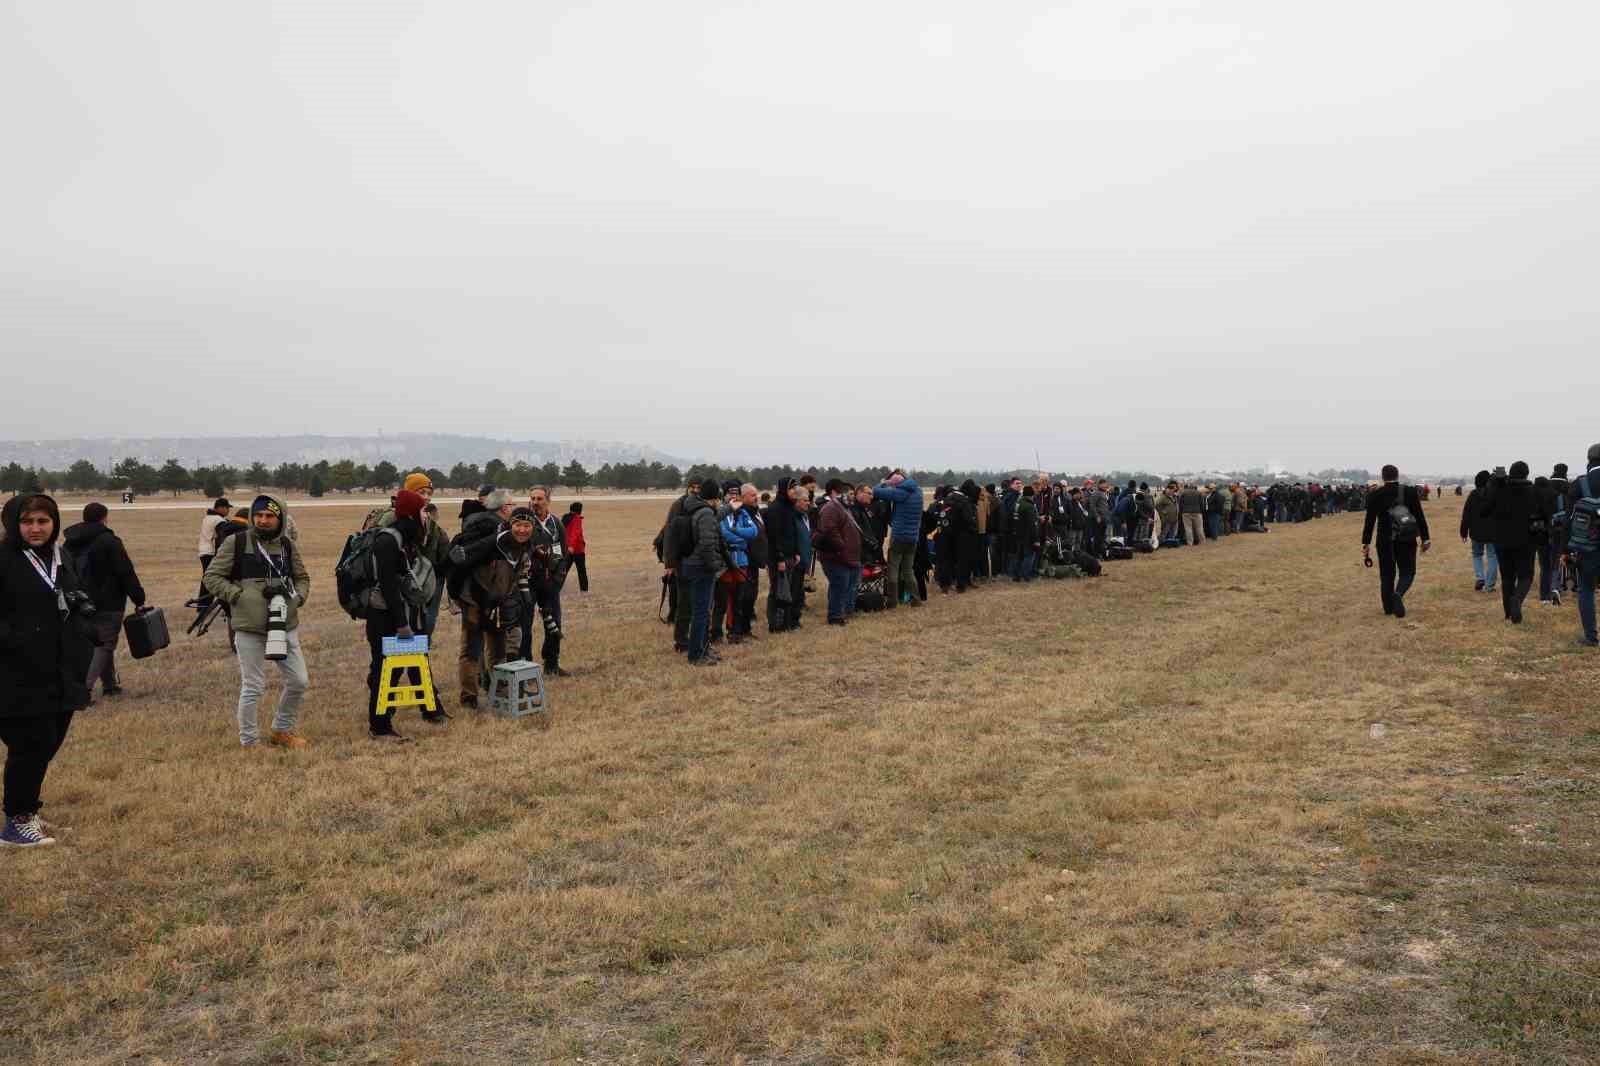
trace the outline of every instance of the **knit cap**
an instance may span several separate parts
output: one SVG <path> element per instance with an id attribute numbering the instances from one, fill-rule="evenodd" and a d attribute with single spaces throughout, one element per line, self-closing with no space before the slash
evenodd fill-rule
<path id="1" fill-rule="evenodd" d="M 403 489 L 417 494 L 423 489 L 433 489 L 432 481 L 425 473 L 418 471 L 407 476 L 403 483 Z"/>

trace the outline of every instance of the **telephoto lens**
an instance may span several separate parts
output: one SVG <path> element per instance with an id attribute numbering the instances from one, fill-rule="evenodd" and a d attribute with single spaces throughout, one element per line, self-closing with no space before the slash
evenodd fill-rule
<path id="1" fill-rule="evenodd" d="M 283 595 L 275 595 L 269 602 L 264 658 L 270 661 L 281 661 L 287 659 L 288 647 L 286 630 L 287 602 Z"/>

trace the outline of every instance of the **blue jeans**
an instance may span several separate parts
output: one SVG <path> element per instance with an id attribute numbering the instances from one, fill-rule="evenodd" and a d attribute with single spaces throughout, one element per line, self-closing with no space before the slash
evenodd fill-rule
<path id="1" fill-rule="evenodd" d="M 708 644 L 712 596 L 716 575 L 699 566 L 686 564 L 680 569 L 689 587 L 691 611 L 687 654 L 689 661 L 694 662 L 704 658 Z M 684 605 L 680 604 L 679 609 L 684 609 Z"/>
<path id="2" fill-rule="evenodd" d="M 850 567 L 844 564 L 825 561 L 821 563 L 828 583 L 827 596 L 827 620 L 831 623 L 843 620 L 851 608 L 853 597 L 851 593 L 852 571 L 855 583 L 859 583 L 860 569 Z"/>
<path id="3" fill-rule="evenodd" d="M 1579 614 L 1585 637 L 1592 642 L 1596 639 L 1596 622 L 1595 591 L 1597 579 L 1600 579 L 1600 552 L 1585 552 L 1577 554 L 1578 566 L 1578 584 L 1577 597 Z"/>
<path id="4" fill-rule="evenodd" d="M 1014 581 L 1018 580 L 1030 582 L 1034 579 L 1035 571 L 1035 556 L 1031 544 L 1025 547 L 1019 547 L 1018 551 L 1012 558 L 1010 570 L 1010 575 Z"/>
<path id="5" fill-rule="evenodd" d="M 848 567 L 849 573 L 846 589 L 846 605 L 845 610 L 847 617 L 857 612 L 857 600 L 863 572 L 862 566 Z"/>
<path id="6" fill-rule="evenodd" d="M 1498 559 L 1495 546 L 1492 542 L 1472 540 L 1471 545 L 1472 562 L 1476 580 L 1485 582 L 1485 591 L 1494 589 L 1498 574 Z"/>

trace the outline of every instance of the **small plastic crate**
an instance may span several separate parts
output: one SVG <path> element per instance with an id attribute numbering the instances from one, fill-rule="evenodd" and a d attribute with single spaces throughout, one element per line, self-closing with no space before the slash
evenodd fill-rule
<path id="1" fill-rule="evenodd" d="M 394 636 L 382 637 L 382 653 L 386 657 L 409 654 L 428 654 L 430 642 L 427 635 L 419 634 L 409 638 L 401 638 Z"/>

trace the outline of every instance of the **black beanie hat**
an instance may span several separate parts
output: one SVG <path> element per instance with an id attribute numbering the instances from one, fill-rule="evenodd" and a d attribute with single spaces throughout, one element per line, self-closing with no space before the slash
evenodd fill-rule
<path id="1" fill-rule="evenodd" d="M 713 479 L 708 479 L 700 488 L 699 498 L 709 502 L 713 502 L 719 500 L 721 496 L 721 492 L 720 485 Z"/>

